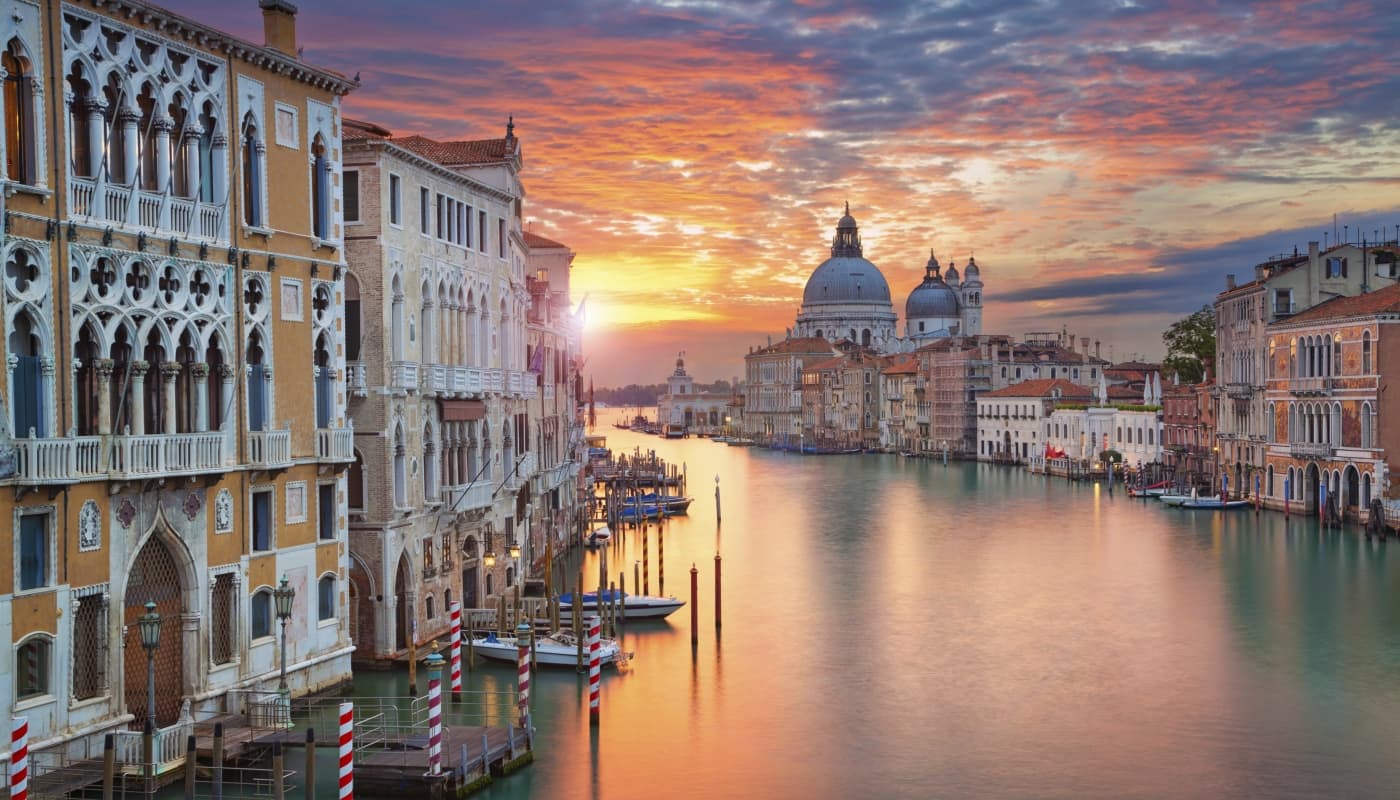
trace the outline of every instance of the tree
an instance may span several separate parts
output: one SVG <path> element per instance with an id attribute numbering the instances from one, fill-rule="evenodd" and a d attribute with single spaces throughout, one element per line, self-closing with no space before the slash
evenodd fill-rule
<path id="1" fill-rule="evenodd" d="M 1198 383 L 1204 378 L 1207 366 L 1214 362 L 1216 352 L 1215 319 L 1213 308 L 1206 304 L 1201 309 L 1171 325 L 1163 334 L 1163 340 L 1167 347 L 1167 356 L 1163 362 L 1164 369 L 1178 376 L 1182 383 Z"/>

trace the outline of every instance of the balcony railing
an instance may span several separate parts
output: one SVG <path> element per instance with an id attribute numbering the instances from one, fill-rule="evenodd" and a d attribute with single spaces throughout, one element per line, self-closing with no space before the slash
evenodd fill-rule
<path id="1" fill-rule="evenodd" d="M 346 427 L 342 428 L 317 428 L 316 435 L 317 459 L 321 461 L 340 462 L 350 462 L 354 460 L 353 434 L 353 428 Z"/>
<path id="2" fill-rule="evenodd" d="M 434 364 L 422 366 L 422 388 L 425 393 L 444 394 L 450 391 L 449 367 Z"/>
<path id="3" fill-rule="evenodd" d="M 1333 455 L 1334 449 L 1333 445 L 1329 443 L 1314 443 L 1294 442 L 1289 444 L 1289 451 L 1291 456 L 1301 458 L 1329 458 Z"/>
<path id="4" fill-rule="evenodd" d="M 491 505 L 494 491 L 496 487 L 494 483 L 483 478 L 470 485 L 446 486 L 444 490 L 447 510 L 454 512 L 460 512 L 486 508 Z"/>
<path id="5" fill-rule="evenodd" d="M 1329 377 L 1303 377 L 1303 378 L 1289 378 L 1289 390 L 1291 394 L 1309 396 L 1326 396 L 1331 394 L 1333 387 L 1333 379 Z"/>
<path id="6" fill-rule="evenodd" d="M 226 439 L 222 432 L 112 436 L 110 442 L 108 470 L 113 478 L 149 477 L 176 474 L 195 474 L 219 471 L 226 468 Z"/>
<path id="7" fill-rule="evenodd" d="M 269 469 L 286 467 L 292 464 L 290 430 L 276 430 L 274 431 L 252 431 L 247 434 L 249 463 L 255 466 Z"/>
<path id="8" fill-rule="evenodd" d="M 390 388 L 407 391 L 417 391 L 419 386 L 419 365 L 415 362 L 407 362 L 398 361 L 390 363 Z"/>
<path id="9" fill-rule="evenodd" d="M 106 466 L 102 461 L 102 436 L 85 436 L 73 438 L 56 438 L 50 439 L 22 438 L 14 440 L 17 479 L 22 483 L 42 484 L 49 483 L 63 483 L 104 475 Z"/>
<path id="10" fill-rule="evenodd" d="M 1228 397 L 1239 399 L 1249 399 L 1254 393 L 1254 385 L 1247 383 L 1233 382 L 1235 383 L 1227 383 L 1225 387 L 1225 392 Z"/>
<path id="11" fill-rule="evenodd" d="M 109 184 L 104 180 L 70 176 L 69 202 L 71 215 L 148 229 L 160 234 L 176 234 L 188 238 L 224 240 L 226 223 L 218 205 L 200 202 L 193 199 Z"/>
<path id="12" fill-rule="evenodd" d="M 348 382 L 349 388 L 353 396 L 361 398 L 368 396 L 367 370 L 366 362 L 361 361 L 351 361 L 347 363 Z"/>

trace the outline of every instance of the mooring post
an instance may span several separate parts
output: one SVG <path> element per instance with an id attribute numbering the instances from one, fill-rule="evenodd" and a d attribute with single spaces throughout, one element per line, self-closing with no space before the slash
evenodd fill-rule
<path id="1" fill-rule="evenodd" d="M 535 635 L 535 627 L 533 623 L 533 618 L 525 624 L 528 624 L 531 632 L 530 641 L 530 665 L 531 675 L 534 676 L 537 672 L 537 664 L 538 660 L 537 655 L 538 636 Z"/>
<path id="2" fill-rule="evenodd" d="M 690 573 L 691 579 L 691 596 L 690 600 L 691 618 L 691 639 L 693 647 L 698 645 L 698 570 L 693 563 Z"/>
<path id="3" fill-rule="evenodd" d="M 223 800 L 224 731 L 222 722 L 215 722 L 213 744 L 211 759 L 211 792 L 214 800 Z"/>
<path id="4" fill-rule="evenodd" d="M 621 615 L 620 591 L 619 593 L 616 583 L 610 584 L 609 603 L 611 610 L 610 614 L 612 622 L 611 627 L 611 637 L 615 639 L 618 635 L 619 620 Z"/>
<path id="5" fill-rule="evenodd" d="M 196 736 L 192 734 L 187 737 L 186 760 L 184 767 L 184 797 L 188 800 L 194 800 L 197 764 L 196 743 Z"/>
<path id="6" fill-rule="evenodd" d="M 9 789 L 8 794 L 11 800 L 27 800 L 27 795 L 29 767 L 28 748 L 29 728 L 27 716 L 14 716 L 12 720 L 12 730 L 10 750 L 9 779 Z"/>
<path id="7" fill-rule="evenodd" d="M 417 647 L 416 636 L 416 609 L 411 609 L 409 613 L 410 619 L 410 629 L 408 639 L 409 694 L 412 698 L 417 696 L 417 686 L 416 682 L 417 666 L 416 651 Z"/>
<path id="8" fill-rule="evenodd" d="M 590 724 L 595 725 L 599 724 L 600 704 L 600 618 L 595 615 L 590 617 L 588 621 L 589 673 L 589 708 Z"/>
<path id="9" fill-rule="evenodd" d="M 102 800 L 113 800 L 114 792 L 115 768 L 115 734 L 107 733 L 104 737 L 102 792 Z"/>
<path id="10" fill-rule="evenodd" d="M 640 571 L 640 560 L 634 560 L 634 586 L 641 586 Z"/>
<path id="11" fill-rule="evenodd" d="M 626 620 L 626 606 L 625 602 L 626 596 L 625 571 L 619 571 L 619 577 L 618 584 L 620 599 L 620 620 L 625 626 Z"/>
<path id="12" fill-rule="evenodd" d="M 497 632 L 499 636 L 504 636 L 506 628 L 507 610 L 505 592 L 498 596 L 497 626 Z"/>
<path id="13" fill-rule="evenodd" d="M 582 608 L 583 600 L 581 586 L 576 586 L 572 597 L 571 608 L 572 629 L 577 642 L 577 653 L 576 672 L 582 672 L 585 666 L 584 652 L 585 648 L 585 637 L 582 624 Z"/>
<path id="14" fill-rule="evenodd" d="M 657 533 L 658 551 L 658 595 L 665 596 L 664 583 L 664 525 L 659 524 Z"/>
<path id="15" fill-rule="evenodd" d="M 645 526 L 642 531 L 642 553 L 643 581 L 640 585 L 640 592 L 644 595 L 650 594 L 649 589 L 649 539 L 648 530 Z"/>
<path id="16" fill-rule="evenodd" d="M 721 571 L 721 555 L 717 552 L 715 556 L 714 599 L 714 605 L 715 625 L 717 629 L 721 627 L 722 613 Z"/>
<path id="17" fill-rule="evenodd" d="M 314 728 L 309 727 L 306 733 L 304 771 L 304 800 L 315 800 L 315 783 L 316 739 Z"/>
<path id="18" fill-rule="evenodd" d="M 338 754 L 338 800 L 352 800 L 354 787 L 353 774 L 354 769 L 353 758 L 353 703 L 340 703 L 339 709 Z"/>
<path id="19" fill-rule="evenodd" d="M 516 634 L 518 657 L 518 698 L 519 724 L 522 728 L 528 723 L 528 718 L 530 687 L 530 652 L 531 628 L 523 623 L 516 628 Z"/>
<path id="20" fill-rule="evenodd" d="M 483 730 L 481 741 L 482 755 L 482 771 L 483 775 L 488 774 L 489 756 L 489 741 L 486 732 Z"/>
<path id="21" fill-rule="evenodd" d="M 717 526 L 721 524 L 722 519 L 721 508 L 720 477 L 717 473 L 715 479 L 715 500 L 716 520 Z"/>
<path id="22" fill-rule="evenodd" d="M 461 608 L 459 601 L 453 601 L 450 605 L 451 638 L 449 643 L 451 664 L 450 665 L 450 677 L 451 701 L 455 703 L 460 702 L 462 687 L 461 660 L 462 637 Z"/>
<path id="23" fill-rule="evenodd" d="M 272 788 L 274 800 L 284 800 L 285 796 L 284 775 L 284 758 L 281 740 L 274 740 L 273 745 Z"/>
<path id="24" fill-rule="evenodd" d="M 425 660 L 425 666 L 428 672 L 428 773 L 432 776 L 441 775 L 441 678 L 444 659 L 438 652 L 432 652 Z"/>

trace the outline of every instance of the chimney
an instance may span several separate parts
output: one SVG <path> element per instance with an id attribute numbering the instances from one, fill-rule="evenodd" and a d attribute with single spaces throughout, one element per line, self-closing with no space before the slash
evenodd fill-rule
<path id="1" fill-rule="evenodd" d="M 1309 258 L 1315 261 L 1319 254 L 1319 243 L 1316 241 L 1308 241 L 1308 250 Z"/>
<path id="2" fill-rule="evenodd" d="M 1237 285 L 1236 280 L 1235 274 L 1231 273 L 1226 275 L 1226 284 L 1227 290 L 1231 290 L 1235 289 Z"/>
<path id="3" fill-rule="evenodd" d="M 1097 359 L 1101 359 L 1100 341 L 1095 339 L 1094 344 L 1094 357 Z"/>
<path id="4" fill-rule="evenodd" d="M 295 16 L 298 9 L 287 0 L 258 0 L 263 13 L 265 40 L 266 46 L 293 57 L 297 57 L 297 50 L 295 28 Z"/>
<path id="5" fill-rule="evenodd" d="M 1081 348 L 1084 355 L 1087 356 L 1089 352 L 1090 338 L 1088 337 L 1081 337 L 1080 342 Z"/>

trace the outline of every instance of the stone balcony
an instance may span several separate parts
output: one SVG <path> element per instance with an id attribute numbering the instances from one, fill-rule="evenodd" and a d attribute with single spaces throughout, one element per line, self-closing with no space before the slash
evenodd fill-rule
<path id="1" fill-rule="evenodd" d="M 349 361 L 347 365 L 348 388 L 353 396 L 359 398 L 364 398 L 368 396 L 367 364 L 363 361 Z"/>
<path id="2" fill-rule="evenodd" d="M 318 461 L 338 463 L 349 463 L 354 461 L 353 428 L 349 427 L 316 428 L 316 456 Z"/>
<path id="3" fill-rule="evenodd" d="M 1234 382 L 1225 384 L 1225 393 L 1228 397 L 1236 399 L 1247 399 L 1253 396 L 1256 387 L 1252 384 L 1239 382 Z"/>
<path id="4" fill-rule="evenodd" d="M 1329 443 L 1315 443 L 1293 442 L 1288 444 L 1290 456 L 1297 458 L 1331 458 L 1334 452 L 1334 446 Z"/>
<path id="5" fill-rule="evenodd" d="M 484 479 L 480 479 L 469 485 L 457 485 L 444 487 L 444 497 L 447 511 L 454 513 L 476 510 L 490 507 L 493 501 L 493 495 L 496 487 L 493 482 Z"/>
<path id="6" fill-rule="evenodd" d="M 1333 389 L 1333 379 L 1329 377 L 1302 377 L 1289 379 L 1289 393 L 1299 396 L 1330 396 Z"/>
<path id="7" fill-rule="evenodd" d="M 196 201 L 191 198 L 181 198 L 168 193 L 147 191 L 108 183 L 104 180 L 70 176 L 68 201 L 70 216 L 88 219 L 96 224 L 107 223 L 150 231 L 160 238 L 175 236 L 191 239 L 227 241 L 228 221 L 221 205 Z"/>
<path id="8" fill-rule="evenodd" d="M 251 431 L 246 434 L 249 464 L 264 469 L 278 469 L 288 467 L 292 464 L 290 430 L 276 430 L 272 431 Z"/>
<path id="9" fill-rule="evenodd" d="M 389 389 L 406 392 L 417 392 L 420 384 L 420 369 L 418 363 L 414 362 L 394 361 L 389 364 Z"/>

